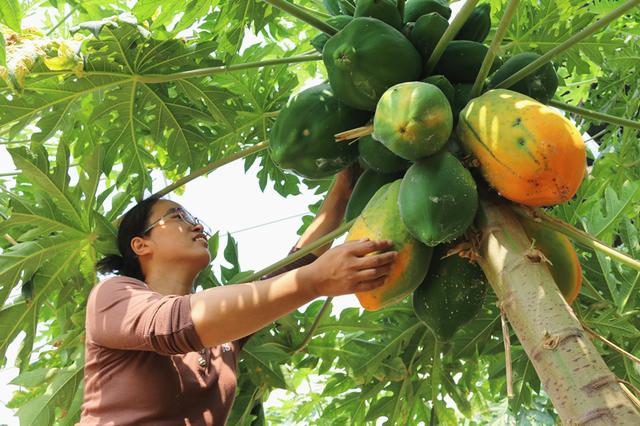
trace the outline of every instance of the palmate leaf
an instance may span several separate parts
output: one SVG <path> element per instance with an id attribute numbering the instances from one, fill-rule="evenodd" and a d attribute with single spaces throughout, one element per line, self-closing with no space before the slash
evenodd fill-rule
<path id="1" fill-rule="evenodd" d="M 85 247 L 77 241 L 59 237 L 51 237 L 47 243 L 33 244 L 38 250 L 34 254 L 40 262 L 40 266 L 32 277 L 34 284 L 32 300 L 18 303 L 17 307 L 10 305 L 6 308 L 14 321 L 6 323 L 0 331 L 0 354 L 2 358 L 8 346 L 13 341 L 20 331 L 28 331 L 35 332 L 35 328 L 29 327 L 34 312 L 55 290 L 59 289 L 68 277 L 77 272 L 78 262 Z M 24 257 L 18 259 L 17 266 L 12 269 L 23 266 L 25 261 Z M 7 255 L 3 254 L 1 259 L 15 260 Z M 4 361 L 0 359 L 0 363 L 4 364 Z M 42 261 L 45 254 L 46 260 Z M 28 335 L 30 339 L 34 335 Z M 29 268 L 33 267 L 30 263 Z"/>
<path id="2" fill-rule="evenodd" d="M 536 2 L 523 2 L 519 8 L 512 25 L 504 39 L 509 42 L 503 48 L 508 52 L 516 53 L 529 50 L 545 53 L 558 45 L 597 19 L 598 15 L 590 11 L 583 2 L 572 0 L 565 1 L 547 0 Z M 579 42 L 560 58 L 553 60 L 557 65 L 563 59 L 567 69 L 571 72 L 577 71 L 583 75 L 592 72 L 585 58 L 589 58 L 594 64 L 602 64 L 608 55 L 613 55 L 620 49 L 626 49 L 629 45 L 625 41 L 624 37 L 618 35 L 615 31 L 607 29 L 595 35 Z"/>
<path id="3" fill-rule="evenodd" d="M 50 384 L 44 394 L 36 397 L 20 407 L 17 413 L 21 423 L 36 426 L 47 426 L 55 422 L 55 412 L 57 407 L 66 407 L 70 406 L 77 395 L 82 395 L 83 365 L 81 364 L 57 371 L 53 377 Z M 70 420 L 77 421 L 77 408 L 75 412 L 66 412 L 64 417 L 70 416 Z"/>

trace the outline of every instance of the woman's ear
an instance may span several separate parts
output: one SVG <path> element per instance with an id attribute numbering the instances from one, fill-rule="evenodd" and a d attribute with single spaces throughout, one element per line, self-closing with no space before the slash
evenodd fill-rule
<path id="1" fill-rule="evenodd" d="M 151 249 L 149 241 L 147 239 L 137 236 L 131 239 L 131 245 L 132 251 L 139 257 L 151 253 Z"/>

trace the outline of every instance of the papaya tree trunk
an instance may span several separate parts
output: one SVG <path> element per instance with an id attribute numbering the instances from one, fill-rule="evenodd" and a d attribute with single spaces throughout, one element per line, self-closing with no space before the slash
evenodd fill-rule
<path id="1" fill-rule="evenodd" d="M 640 414 L 626 395 L 584 331 L 572 310 L 566 303 L 545 264 L 544 257 L 535 251 L 510 207 L 496 200 L 482 199 L 479 217 L 479 223 L 482 234 L 479 263 L 493 288 L 511 325 L 533 365 L 563 424 L 568 425 L 640 425 Z"/>

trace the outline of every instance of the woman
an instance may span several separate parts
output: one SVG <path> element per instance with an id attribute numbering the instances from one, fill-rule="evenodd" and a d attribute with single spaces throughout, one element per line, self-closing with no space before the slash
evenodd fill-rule
<path id="1" fill-rule="evenodd" d="M 335 296 L 372 289 L 382 284 L 396 255 L 389 241 L 353 241 L 333 248 L 323 247 L 302 259 L 291 269 L 257 282 L 212 288 L 196 293 L 192 292 L 196 276 L 210 261 L 206 235 L 202 225 L 178 204 L 169 200 L 148 199 L 135 206 L 122 219 L 118 233 L 118 245 L 121 255 L 107 257 L 98 264 L 101 271 L 118 271 L 119 275 L 99 283 L 91 292 L 87 306 L 85 374 L 85 388 L 80 425 L 110 424 L 115 425 L 223 425 L 234 400 L 236 385 L 236 360 L 246 337 L 288 313 L 320 296 Z M 333 230 L 340 224 L 351 189 L 347 171 L 339 174 L 321 210 L 293 250 L 301 248 Z"/>

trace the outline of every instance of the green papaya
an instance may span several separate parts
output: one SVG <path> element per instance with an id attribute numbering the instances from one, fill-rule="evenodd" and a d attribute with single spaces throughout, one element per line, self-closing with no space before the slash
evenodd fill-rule
<path id="1" fill-rule="evenodd" d="M 506 89 L 526 95 L 542 103 L 547 104 L 554 95 L 558 85 L 558 78 L 552 63 L 547 63 L 513 85 Z M 515 55 L 507 60 L 489 79 L 488 89 L 494 88 L 500 83 L 541 56 L 534 52 L 524 52 Z"/>
<path id="2" fill-rule="evenodd" d="M 368 202 L 379 189 L 386 184 L 392 182 L 401 178 L 403 174 L 399 173 L 382 174 L 369 169 L 364 171 L 358 179 L 354 187 L 345 211 L 344 220 L 349 221 L 357 217 L 362 211 Z"/>
<path id="3" fill-rule="evenodd" d="M 323 4 L 325 8 L 328 13 L 335 16 L 341 14 L 341 11 L 338 2 L 338 0 L 323 0 Z"/>
<path id="4" fill-rule="evenodd" d="M 359 17 L 349 23 L 326 43 L 323 52 L 323 58 L 330 84 L 338 98 L 353 108 L 374 111 L 378 101 L 386 89 L 400 82 L 415 80 L 420 76 L 422 69 L 422 58 L 410 42 L 396 29 L 375 18 Z"/>
<path id="5" fill-rule="evenodd" d="M 442 243 L 451 241 L 459 237 L 466 231 L 473 221 L 478 207 L 478 196 L 475 181 L 469 172 L 451 153 L 443 151 L 414 163 L 405 174 L 400 189 L 398 201 L 402 218 L 412 235 L 425 244 L 432 247 Z"/>
<path id="6" fill-rule="evenodd" d="M 484 3 L 474 8 L 474 9 L 455 37 L 456 40 L 468 40 L 482 43 L 486 38 L 490 31 L 491 27 L 490 8 L 490 4 Z"/>
<path id="7" fill-rule="evenodd" d="M 338 5 L 341 13 L 342 14 L 353 16 L 353 15 L 355 11 L 355 0 L 337 0 Z"/>
<path id="8" fill-rule="evenodd" d="M 291 97 L 286 105 L 280 112 L 270 133 L 270 156 L 280 168 L 291 170 L 300 175 L 309 178 L 323 178 L 334 174 L 355 161 L 358 155 L 358 150 L 355 144 L 335 143 L 334 134 L 365 124 L 369 119 L 369 113 L 351 108 L 336 98 L 329 85 L 325 83 L 308 89 Z"/>
<path id="9" fill-rule="evenodd" d="M 391 0 L 357 0 L 353 17 L 371 17 L 376 18 L 399 30 L 402 28 L 403 23 L 402 18 L 398 10 L 396 2 Z"/>
<path id="10" fill-rule="evenodd" d="M 432 74 L 443 74 L 452 84 L 459 83 L 473 83 L 480 69 L 481 65 L 488 50 L 488 47 L 480 43 L 467 40 L 453 40 L 445 49 Z M 498 69 L 502 65 L 502 61 L 497 55 L 490 69 L 490 73 Z"/>
<path id="11" fill-rule="evenodd" d="M 357 298 L 364 309 L 371 311 L 381 309 L 391 304 L 399 302 L 412 292 L 425 278 L 432 254 L 433 249 L 422 244 L 408 232 L 400 217 L 398 205 L 398 193 L 401 181 L 397 180 L 384 186 L 377 191 L 352 226 L 346 239 L 348 241 L 366 238 L 376 240 L 387 239 L 393 241 L 393 250 L 397 252 L 397 256 L 392 264 L 384 283 L 379 287 L 369 291 L 356 293 Z"/>
<path id="12" fill-rule="evenodd" d="M 454 119 L 454 128 L 457 124 L 460 113 L 471 99 L 471 91 L 474 83 L 458 83 L 454 85 L 454 102 L 452 106 L 452 110 Z"/>
<path id="13" fill-rule="evenodd" d="M 412 300 L 415 314 L 432 332 L 438 341 L 444 342 L 449 341 L 460 328 L 474 318 L 481 310 L 486 294 L 488 285 L 484 274 L 479 266 L 457 255 L 446 256 L 450 245 L 440 245 L 434 251 L 433 257 L 426 278 L 414 292 Z"/>
<path id="14" fill-rule="evenodd" d="M 346 15 L 338 15 L 327 19 L 326 22 L 330 25 L 339 30 L 340 30 L 350 22 L 353 20 L 353 17 Z M 324 33 L 320 33 L 315 37 L 310 42 L 313 47 L 320 53 L 322 53 L 325 44 L 330 38 L 330 36 Z"/>
<path id="15" fill-rule="evenodd" d="M 449 103 L 453 110 L 455 99 L 455 90 L 453 85 L 442 75 L 432 75 L 422 80 L 423 82 L 435 85 L 437 87 L 441 90 L 446 97 Z M 456 115 L 454 114 L 454 120 Z"/>
<path id="16" fill-rule="evenodd" d="M 417 21 L 419 17 L 432 12 L 435 12 L 439 14 L 444 18 L 448 20 L 451 15 L 451 10 L 445 0 L 408 0 L 405 2 L 404 13 L 404 22 L 413 22 Z"/>
<path id="17" fill-rule="evenodd" d="M 385 92 L 378 103 L 374 117 L 373 137 L 384 145 L 395 154 L 405 159 L 413 161 L 433 154 L 442 148 L 448 139 L 452 131 L 452 114 L 450 105 L 445 95 L 433 84 L 415 81 L 398 84 L 392 87 Z"/>
<path id="18" fill-rule="evenodd" d="M 359 139 L 358 146 L 360 159 L 363 166 L 376 172 L 385 174 L 399 172 L 408 169 L 410 165 L 409 161 L 398 156 L 393 153 L 381 143 L 373 138 L 370 134 Z"/>
<path id="19" fill-rule="evenodd" d="M 448 27 L 449 25 L 447 20 L 437 13 L 433 12 L 421 16 L 415 23 L 410 35 L 410 39 L 414 46 L 422 56 L 425 62 L 427 61 L 438 42 Z"/>

